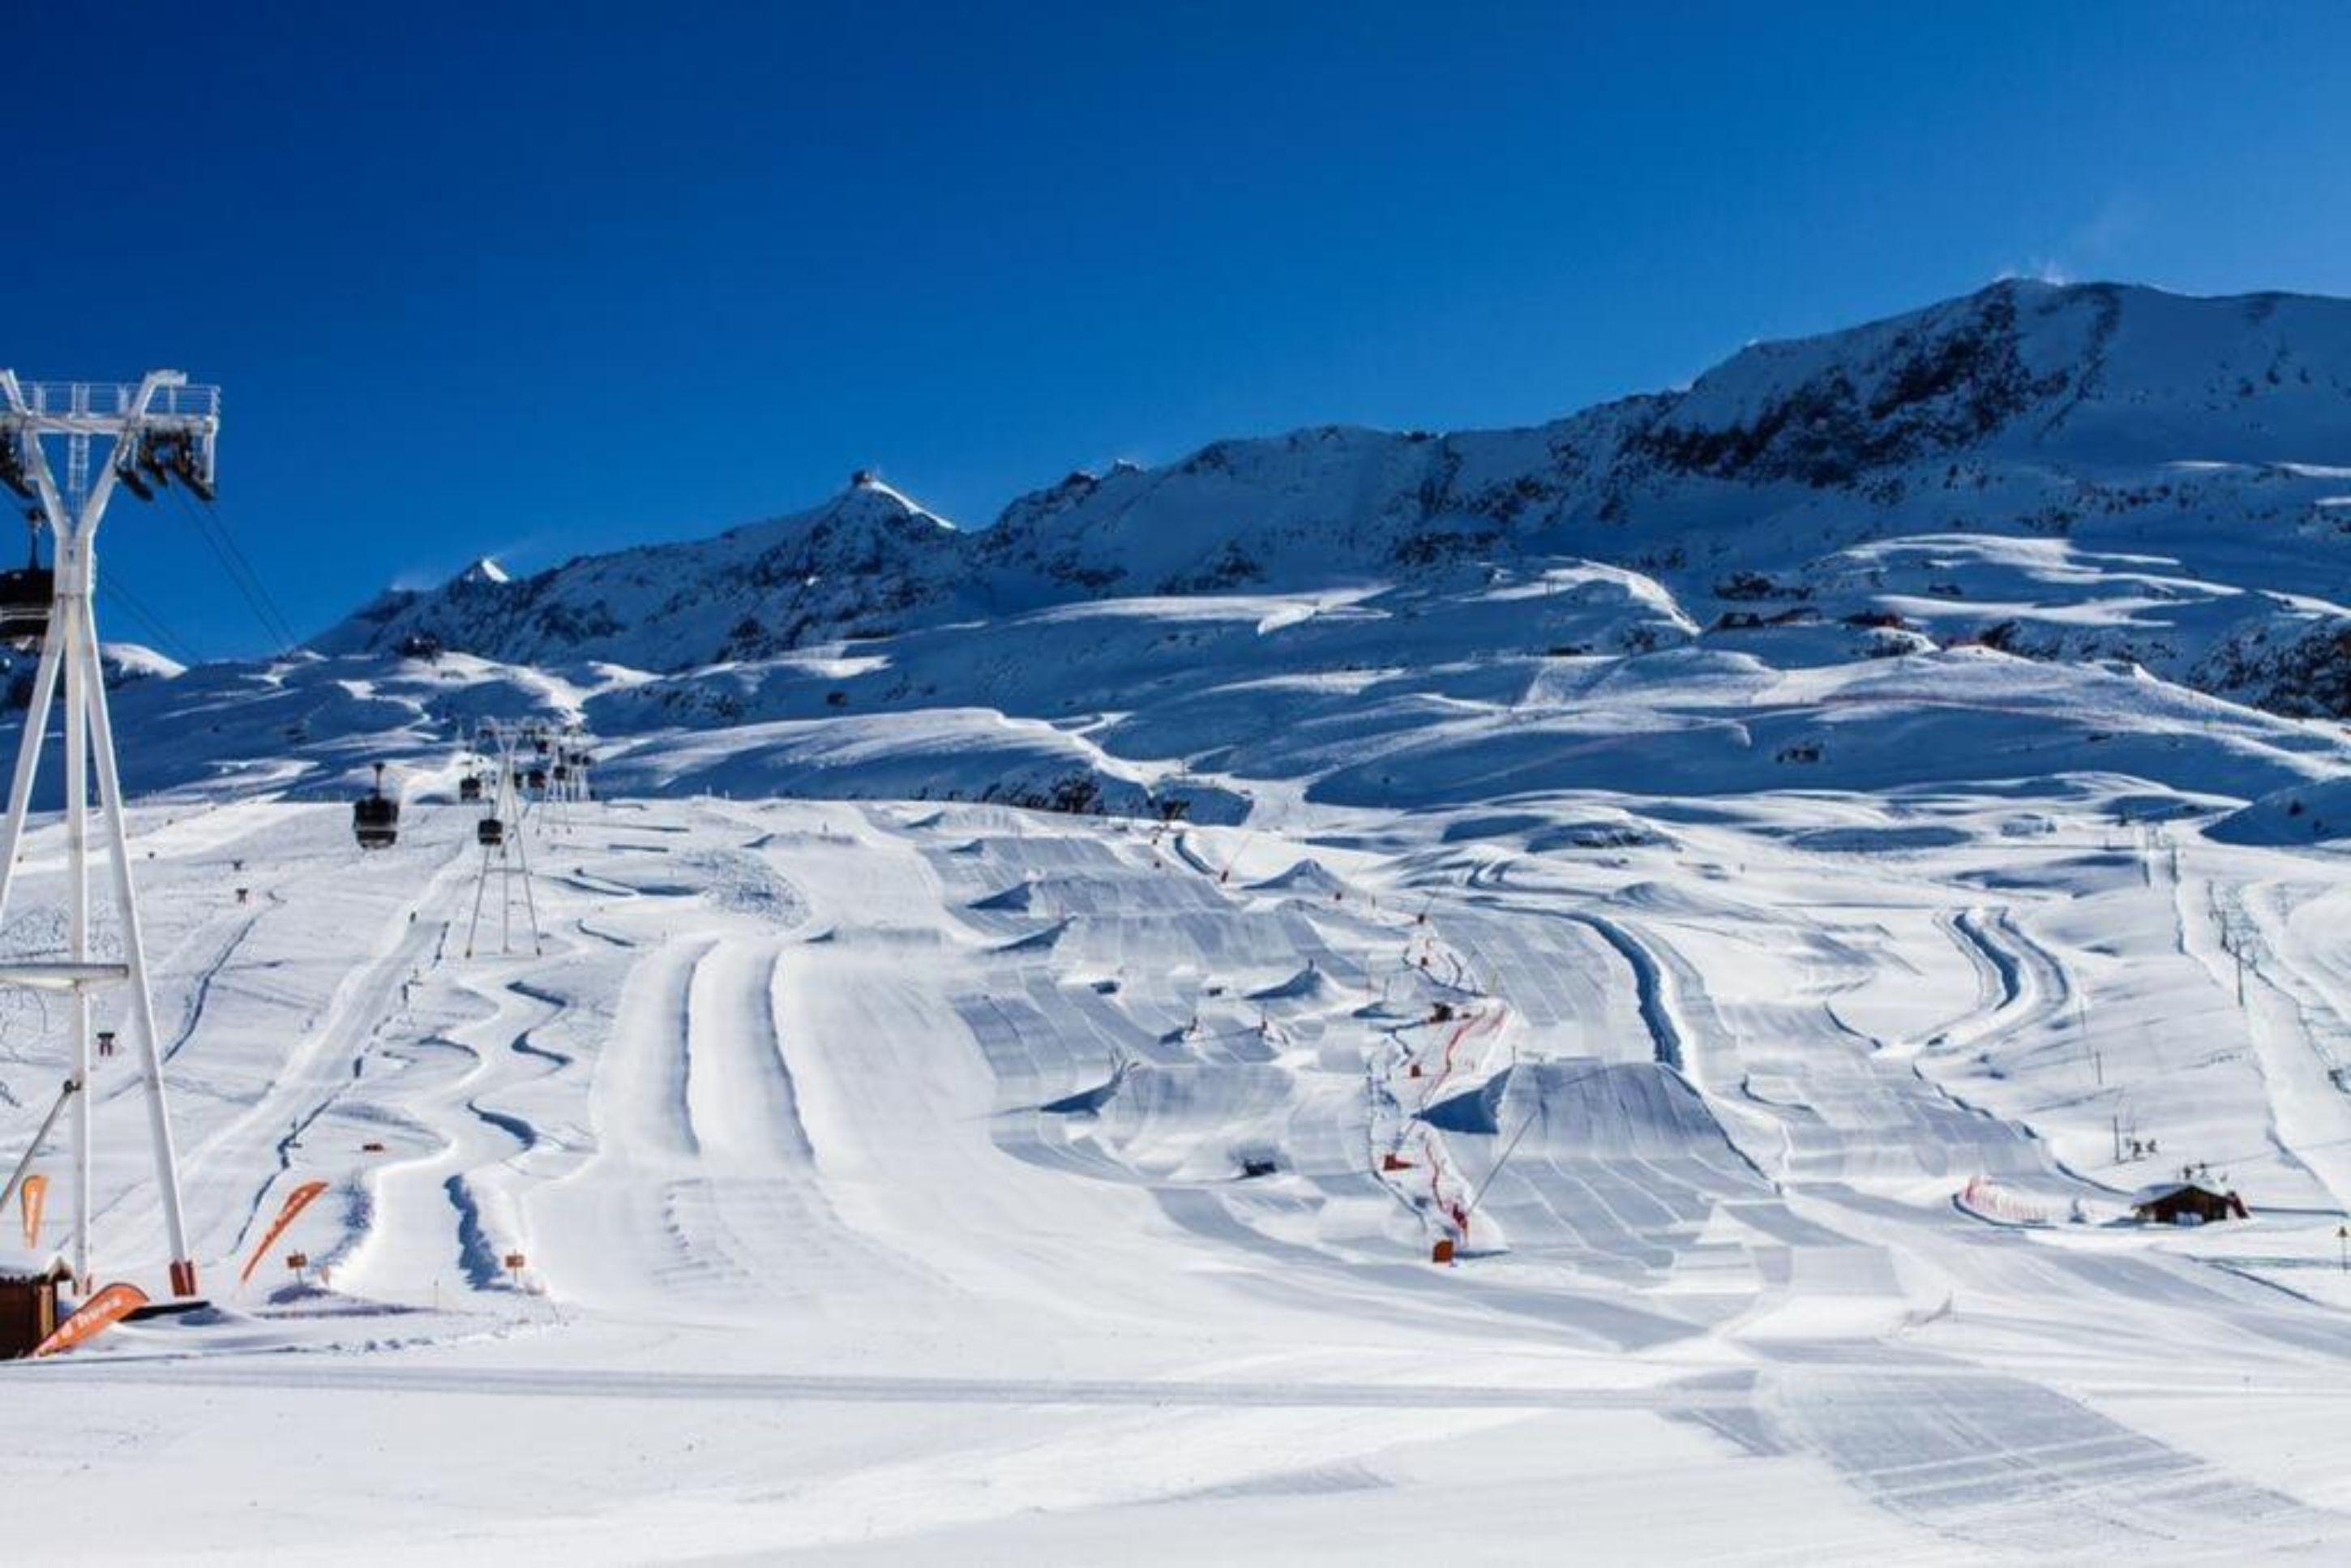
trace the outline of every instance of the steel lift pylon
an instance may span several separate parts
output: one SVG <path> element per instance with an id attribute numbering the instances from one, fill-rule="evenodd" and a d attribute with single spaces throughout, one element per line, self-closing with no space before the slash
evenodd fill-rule
<path id="1" fill-rule="evenodd" d="M 475 748 L 495 758 L 496 775 L 489 812 L 476 821 L 477 839 L 482 853 L 464 951 L 468 960 L 475 956 L 485 894 L 494 875 L 500 884 L 500 953 L 513 954 L 513 884 L 517 874 L 521 878 L 524 906 L 529 922 L 532 953 L 544 954 L 543 938 L 538 920 L 525 838 L 529 812 L 520 779 L 523 766 L 519 747 L 529 730 L 486 719 L 477 731 Z"/>
<path id="2" fill-rule="evenodd" d="M 72 1066 L 58 1102 L 0 1194 L 0 1207 L 13 1197 L 58 1111 L 70 1108 L 75 1178 L 70 1263 L 84 1290 L 92 1284 L 91 992 L 100 985 L 128 985 L 128 1018 L 144 1091 L 149 1134 L 168 1248 L 171 1293 L 183 1299 L 196 1296 L 199 1285 L 186 1235 L 159 1042 L 94 613 L 95 534 L 119 484 L 141 498 L 175 481 L 210 498 L 219 403 L 217 388 L 190 385 L 179 371 L 152 371 L 137 383 L 21 383 L 13 371 L 0 371 L 0 484 L 36 504 L 34 517 L 53 534 L 55 589 L 0 833 L 0 919 L 4 919 L 52 708 L 61 693 L 65 713 L 63 768 L 68 870 L 68 952 L 61 961 L 0 962 L 0 982 L 68 993 Z M 94 789 L 120 933 L 120 960 L 99 961 L 90 944 L 91 797 Z M 68 483 L 57 486 L 44 446 L 47 438 L 63 438 L 68 453 Z M 92 440 L 110 443 L 103 466 L 90 475 Z"/>

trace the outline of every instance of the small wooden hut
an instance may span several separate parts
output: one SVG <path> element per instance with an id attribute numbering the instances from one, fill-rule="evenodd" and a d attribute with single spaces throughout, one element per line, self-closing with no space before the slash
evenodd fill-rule
<path id="1" fill-rule="evenodd" d="M 0 1359 L 25 1358 L 54 1332 L 58 1323 L 57 1286 L 71 1278 L 71 1270 L 58 1255 L 0 1250 Z"/>
<path id="2" fill-rule="evenodd" d="M 2235 1191 L 2220 1192 L 2189 1180 L 2159 1183 L 2138 1190 L 2130 1200 L 2133 1213 L 2141 1222 L 2159 1224 L 2199 1224 L 2250 1218 L 2247 1207 Z"/>

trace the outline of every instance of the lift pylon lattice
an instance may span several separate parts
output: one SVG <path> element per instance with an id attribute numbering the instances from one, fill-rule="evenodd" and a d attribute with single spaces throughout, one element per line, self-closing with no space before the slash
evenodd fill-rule
<path id="1" fill-rule="evenodd" d="M 74 1180 L 71 1265 L 84 1289 L 91 1283 L 92 1157 L 89 1077 L 92 1042 L 92 989 L 111 983 L 128 984 L 130 1030 L 137 1050 L 170 1262 L 170 1288 L 174 1296 L 193 1297 L 199 1286 L 185 1232 L 152 998 L 123 811 L 116 748 L 94 620 L 95 534 L 118 484 L 143 500 L 173 482 L 210 499 L 219 407 L 217 388 L 191 385 L 180 371 L 154 371 L 136 384 L 20 382 L 13 371 L 0 371 L 0 485 L 36 505 L 33 517 L 53 535 L 54 588 L 0 837 L 0 918 L 4 918 L 52 708 L 62 688 L 65 715 L 64 784 L 68 871 L 68 952 L 60 961 L 0 964 L 0 983 L 62 989 L 68 994 L 72 1066 L 58 1104 L 71 1109 Z M 98 961 L 90 945 L 90 805 L 93 787 L 102 820 L 122 949 L 120 963 Z M 67 483 L 60 488 L 47 456 L 49 439 L 62 439 L 67 452 Z M 102 465 L 92 474 L 93 442 L 109 443 Z M 7 1186 L 13 1191 L 38 1141 Z"/>
<path id="2" fill-rule="evenodd" d="M 573 807 L 585 805 L 590 799 L 588 776 L 592 758 L 583 729 L 575 722 L 560 729 L 536 720 L 523 730 L 535 758 L 525 767 L 525 776 L 536 795 L 537 815 L 548 823 L 550 834 L 568 834 L 577 823 Z M 527 803 L 526 816 L 533 815 Z"/>
<path id="3" fill-rule="evenodd" d="M 502 889 L 499 916 L 501 953 L 514 952 L 513 920 L 516 881 L 518 877 L 534 954 L 543 954 L 543 942 L 538 920 L 525 836 L 526 820 L 524 788 L 526 763 L 517 752 L 526 732 L 514 727 L 485 720 L 476 734 L 475 749 L 495 760 L 490 811 L 476 821 L 476 839 L 483 852 L 465 946 L 465 957 L 474 957 L 486 889 L 495 877 Z"/>

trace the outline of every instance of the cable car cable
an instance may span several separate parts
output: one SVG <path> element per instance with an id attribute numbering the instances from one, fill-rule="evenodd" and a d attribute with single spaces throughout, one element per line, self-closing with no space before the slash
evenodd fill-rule
<path id="1" fill-rule="evenodd" d="M 102 598 L 126 613 L 141 625 L 155 640 L 158 649 L 183 664 L 194 664 L 202 662 L 189 641 L 118 581 L 110 577 L 99 580 L 97 587 Z"/>
<path id="2" fill-rule="evenodd" d="M 240 565 L 256 592 L 262 600 L 289 648 L 298 645 L 300 639 L 265 580 L 241 547 L 225 515 L 215 500 L 198 496 L 196 501 L 202 511 L 212 522 L 223 545 Z"/>
<path id="3" fill-rule="evenodd" d="M 258 581 L 239 570 L 241 552 L 232 555 L 234 544 L 215 533 L 211 520 L 176 487 L 172 492 L 244 599 L 266 635 L 278 643 L 277 653 L 288 653 L 298 642 L 280 617 L 275 617 L 266 601 L 266 593 Z"/>
<path id="4" fill-rule="evenodd" d="M 214 532 L 208 520 L 182 493 L 175 489 L 172 492 L 183 511 L 253 614 L 258 626 L 270 640 L 279 643 L 281 653 L 287 644 L 283 629 L 272 621 L 261 599 Z"/>

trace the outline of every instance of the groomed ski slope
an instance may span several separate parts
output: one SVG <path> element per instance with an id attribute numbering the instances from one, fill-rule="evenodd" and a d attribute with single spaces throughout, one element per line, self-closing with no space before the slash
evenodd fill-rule
<path id="1" fill-rule="evenodd" d="M 539 824 L 531 844 L 546 954 L 500 952 L 496 890 L 471 961 L 472 813 L 417 805 L 395 850 L 362 857 L 338 807 L 192 803 L 135 816 L 190 1219 L 217 1314 L 120 1330 L 68 1360 L 0 1368 L 18 1434 L 3 1518 L 18 1553 L 372 1561 L 434 1554 L 580 1562 L 801 1552 L 827 1562 L 1733 1559 L 1747 1561 L 2209 1560 L 2351 1552 L 2351 1479 L 2339 1463 L 2351 1342 L 2336 1233 L 2351 1194 L 2351 988 L 2335 862 L 2116 818 L 2144 786 L 2074 778 L 2027 801 L 2010 789 L 1908 800 L 1796 794 L 1607 804 L 1624 831 L 1593 837 L 1588 799 L 1406 817 L 1291 803 L 1255 828 L 1190 826 L 914 802 L 615 801 Z M 162 1240 L 126 1054 L 98 1082 L 101 1277 L 159 1275 Z M 2119 1223 L 2128 1192 L 2202 1162 L 2253 1205 L 2252 1224 L 2168 1232 Z M 12 1148 L 44 1109 L 62 1020 L 10 998 L 0 1028 Z M 33 833 L 5 941 L 37 949 L 54 922 L 63 842 Z M 332 1186 L 240 1291 L 235 1272 L 288 1190 L 314 1177 Z M 2116 1125 L 2160 1155 L 2116 1161 Z"/>

